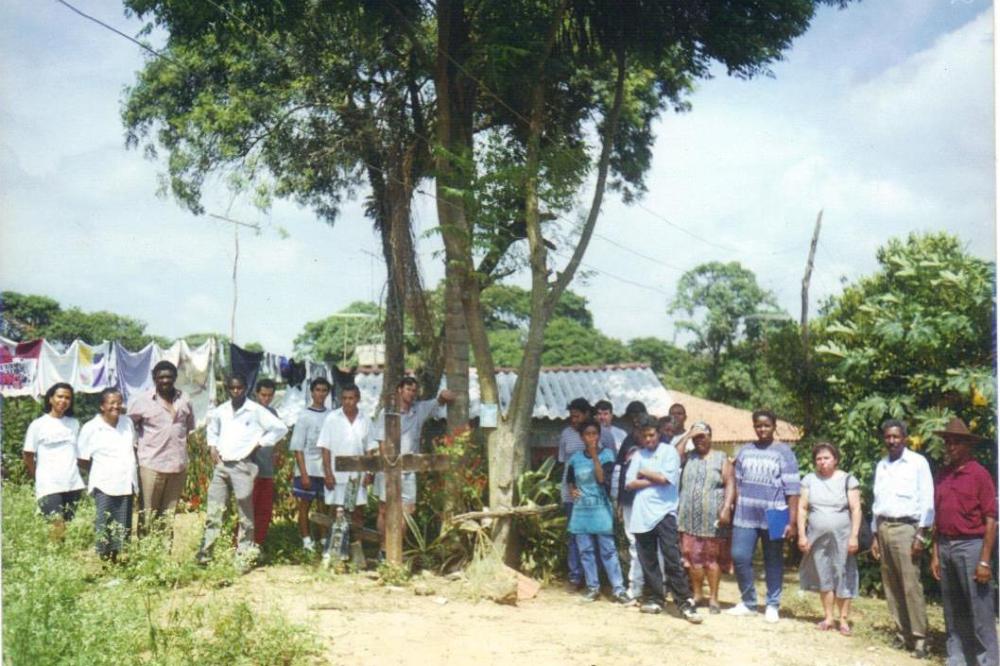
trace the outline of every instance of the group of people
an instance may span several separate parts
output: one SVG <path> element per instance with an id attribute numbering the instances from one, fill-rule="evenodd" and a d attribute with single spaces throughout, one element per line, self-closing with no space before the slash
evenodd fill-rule
<path id="1" fill-rule="evenodd" d="M 99 396 L 99 414 L 81 427 L 73 412 L 74 390 L 68 383 L 53 384 L 43 397 L 43 414 L 28 425 L 22 454 L 27 473 L 34 481 L 39 511 L 53 519 L 53 529 L 60 534 L 74 514 L 85 487 L 93 496 L 96 507 L 95 529 L 97 554 L 114 562 L 131 535 L 134 497 L 139 496 L 139 532 L 141 537 L 157 522 L 171 536 L 172 521 L 187 478 L 189 436 L 196 424 L 189 398 L 176 388 L 177 367 L 163 360 L 152 369 L 153 391 L 137 396 L 127 407 L 118 388 L 105 388 Z M 242 569 L 251 567 L 271 525 L 275 493 L 274 474 L 282 465 L 277 445 L 289 431 L 271 406 L 277 388 L 270 378 L 257 380 L 253 400 L 249 399 L 246 379 L 234 374 L 224 384 L 229 399 L 208 412 L 206 428 L 207 445 L 213 468 L 207 491 L 205 530 L 196 557 L 202 565 L 211 561 L 230 496 L 234 497 L 237 515 L 236 562 Z M 298 522 L 303 548 L 313 553 L 323 543 L 323 561 L 330 562 L 333 551 L 343 545 L 333 543 L 332 531 L 319 526 L 326 539 L 314 538 L 309 512 L 314 502 L 323 507 L 320 516 L 346 511 L 357 529 L 361 524 L 369 486 L 374 484 L 379 503 L 378 527 L 384 538 L 386 486 L 381 474 L 337 471 L 338 456 L 363 456 L 379 450 L 385 437 L 384 411 L 374 420 L 360 409 L 361 390 L 354 384 L 340 387 L 339 408 L 326 407 L 332 384 L 322 377 L 310 383 L 311 404 L 299 416 L 288 447 L 294 457 L 292 492 L 297 501 Z M 435 407 L 454 400 L 452 392 L 442 391 L 434 400 L 416 401 L 417 381 L 407 376 L 397 386 L 397 405 L 401 420 L 400 453 L 418 453 L 421 428 Z M 402 475 L 403 511 L 414 512 L 417 496 L 415 475 L 411 472 Z"/>
<path id="2" fill-rule="evenodd" d="M 997 664 L 997 641 L 991 566 L 997 535 L 997 495 L 992 477 L 975 459 L 975 445 L 985 440 L 970 433 L 962 420 L 955 417 L 938 435 L 944 440 L 948 459 L 934 481 L 926 458 L 907 447 L 907 426 L 894 418 L 880 424 L 886 455 L 876 465 L 871 516 L 864 517 L 859 479 L 839 467 L 841 451 L 828 441 L 812 447 L 813 471 L 802 477 L 792 447 L 775 439 L 776 415 L 767 409 L 752 413 L 756 441 L 743 445 L 732 459 L 712 446 L 712 428 L 702 421 L 687 427 L 684 405 L 672 405 L 667 416 L 655 419 L 639 401 L 628 404 L 625 417 L 630 433 L 613 425 L 611 404 L 604 400 L 592 406 L 582 397 L 569 403 L 569 424 L 560 435 L 558 456 L 564 467 L 562 498 L 568 521 L 569 586 L 582 590 L 584 602 L 600 599 L 599 560 L 616 603 L 640 606 L 640 612 L 661 613 L 668 591 L 684 620 L 701 623 L 697 608 L 704 603 L 712 614 L 722 613 L 718 597 L 721 574 L 733 569 L 741 598 L 724 613 L 735 616 L 756 616 L 758 604 L 752 556 L 760 542 L 765 578 L 764 620 L 779 623 L 785 541 L 795 541 L 803 556 L 799 571 L 800 588 L 819 593 L 824 615 L 816 629 L 851 636 L 850 602 L 859 593 L 857 554 L 867 548 L 880 563 L 883 586 L 897 632 L 895 643 L 919 658 L 927 657 L 927 620 L 921 576 L 921 556 L 929 547 L 931 574 L 941 582 L 949 665 Z M 629 544 L 628 587 L 623 575 L 614 536 L 619 521 Z"/>
<path id="3" fill-rule="evenodd" d="M 712 426 L 701 421 L 687 428 L 684 405 L 672 405 L 667 416 L 657 419 L 639 401 L 628 404 L 625 415 L 630 432 L 613 425 L 612 404 L 578 398 L 569 403 L 569 424 L 559 436 L 558 458 L 564 465 L 562 499 L 568 519 L 568 581 L 588 602 L 600 599 L 599 561 L 618 604 L 639 604 L 643 613 L 661 613 L 669 591 L 683 619 L 700 624 L 699 605 L 720 614 L 719 585 L 722 573 L 734 570 L 741 599 L 725 613 L 737 616 L 756 615 L 758 603 L 752 554 L 761 543 L 766 588 L 764 619 L 778 623 L 783 577 L 783 543 L 794 540 L 804 555 L 799 572 L 801 589 L 819 593 L 825 615 L 816 628 L 850 635 L 849 604 L 859 591 L 856 557 L 870 528 L 872 556 L 879 560 L 886 599 L 897 628 L 897 645 L 925 658 L 927 621 L 921 577 L 922 554 L 929 549 L 931 574 L 941 582 L 949 664 L 998 664 L 991 563 L 997 538 L 997 496 L 992 476 L 975 460 L 974 447 L 982 441 L 957 417 L 941 432 L 948 458 L 935 483 L 926 458 L 907 447 L 907 426 L 897 419 L 880 425 L 887 455 L 875 466 L 871 518 L 863 517 L 859 479 L 839 468 L 840 453 L 836 445 L 822 441 L 812 448 L 814 471 L 801 478 L 792 447 L 775 439 L 777 417 L 767 409 L 751 414 L 756 440 L 741 447 L 733 459 L 712 447 Z M 114 561 L 130 536 L 134 497 L 138 494 L 140 537 L 157 520 L 169 527 L 187 478 L 187 437 L 196 425 L 190 402 L 175 386 L 178 370 L 167 360 L 153 367 L 154 391 L 136 397 L 126 409 L 121 392 L 109 387 L 100 394 L 99 414 L 81 427 L 73 415 L 74 388 L 64 383 L 53 384 L 44 395 L 43 413 L 26 431 L 23 457 L 41 512 L 54 518 L 55 531 L 72 518 L 85 486 L 96 500 L 96 550 L 101 557 Z M 208 414 L 207 440 L 212 463 L 204 535 L 196 558 L 209 562 L 230 494 L 234 495 L 238 513 L 237 560 L 247 566 L 266 537 L 273 507 L 277 444 L 289 431 L 271 407 L 276 385 L 265 378 L 256 383 L 255 400 L 248 400 L 246 380 L 236 375 L 225 382 L 229 399 Z M 367 455 L 381 448 L 385 435 L 384 412 L 373 420 L 359 408 L 361 392 L 355 384 L 340 388 L 340 407 L 327 408 L 331 384 L 321 377 L 310 382 L 311 403 L 297 419 L 289 448 L 295 458 L 293 487 L 303 548 L 313 552 L 322 540 L 313 536 L 308 512 L 315 501 L 361 525 L 368 487 L 374 483 L 384 548 L 385 484 L 382 476 L 337 470 L 337 457 Z M 435 408 L 455 399 L 448 390 L 431 400 L 417 401 L 417 381 L 404 377 L 396 391 L 401 433 L 400 454 L 417 453 L 423 424 Z M 410 471 L 402 479 L 403 510 L 412 514 L 418 496 L 415 475 Z M 615 541 L 615 524 L 621 524 L 629 545 L 627 587 Z M 328 530 L 322 555 L 327 562 L 337 545 Z"/>

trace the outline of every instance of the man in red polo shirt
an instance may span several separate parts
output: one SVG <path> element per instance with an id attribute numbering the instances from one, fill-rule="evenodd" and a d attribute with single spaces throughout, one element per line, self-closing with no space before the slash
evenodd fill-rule
<path id="1" fill-rule="evenodd" d="M 941 582 L 941 587 L 947 636 L 946 644 L 948 665 L 976 664 L 980 666 L 996 666 L 998 662 L 998 645 L 993 602 L 995 594 L 992 579 L 991 563 L 997 536 L 997 499 L 995 485 L 989 473 L 973 458 L 973 447 L 984 439 L 972 434 L 961 419 L 953 418 L 944 431 L 935 432 L 945 440 L 948 465 L 940 471 L 935 486 L 935 512 L 936 540 L 932 554 L 931 567 L 932 575 Z"/>

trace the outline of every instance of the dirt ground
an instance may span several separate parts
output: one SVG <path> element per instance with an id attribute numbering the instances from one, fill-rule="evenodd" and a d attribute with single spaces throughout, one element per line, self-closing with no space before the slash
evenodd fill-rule
<path id="1" fill-rule="evenodd" d="M 263 612 L 277 612 L 297 623 L 311 626 L 324 642 L 325 654 L 320 660 L 333 664 L 473 664 L 480 666 L 495 664 L 670 664 L 755 664 L 856 666 L 918 663 L 906 653 L 888 647 L 883 600 L 861 600 L 854 614 L 855 634 L 852 638 L 815 630 L 819 607 L 817 596 L 799 594 L 793 577 L 786 582 L 781 621 L 775 625 L 766 624 L 761 617 L 741 618 L 710 614 L 703 608 L 704 624 L 693 627 L 671 612 L 656 616 L 640 614 L 637 608 L 622 608 L 605 599 L 588 605 L 560 587 L 544 587 L 537 598 L 506 607 L 489 601 L 471 602 L 462 591 L 462 584 L 435 577 L 424 579 L 434 594 L 417 597 L 412 585 L 388 589 L 365 574 L 337 575 L 314 566 L 275 565 L 256 569 L 217 595 L 236 595 Z M 726 608 L 736 599 L 734 581 L 727 579 L 719 596 Z M 932 625 L 940 624 L 940 609 L 933 609 Z"/>

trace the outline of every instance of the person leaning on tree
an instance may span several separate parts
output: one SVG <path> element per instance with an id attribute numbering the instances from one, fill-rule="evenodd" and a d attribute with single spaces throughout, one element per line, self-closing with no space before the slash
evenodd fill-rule
<path id="1" fill-rule="evenodd" d="M 927 614 L 920 572 L 921 560 L 927 545 L 926 533 L 934 522 L 934 487 L 929 464 L 923 456 L 907 448 L 907 427 L 902 421 L 891 419 L 882 422 L 881 431 L 888 455 L 877 463 L 873 488 L 873 532 L 876 537 L 871 550 L 873 557 L 881 562 L 881 573 L 887 604 L 896 624 L 895 647 L 911 649 L 914 657 L 926 659 Z"/>
<path id="2" fill-rule="evenodd" d="M 398 402 L 400 437 L 398 455 L 419 454 L 420 440 L 423 425 L 436 407 L 446 405 L 454 401 L 456 394 L 446 389 L 441 391 L 435 398 L 417 402 L 418 382 L 414 377 L 405 377 L 397 384 L 396 397 Z M 387 496 L 384 473 L 380 472 L 375 475 L 374 486 L 375 493 L 379 500 L 377 526 L 381 539 L 382 556 L 385 548 L 386 512 Z M 405 514 L 412 515 L 416 508 L 417 494 L 417 480 L 415 472 L 410 471 L 402 473 L 401 488 L 403 510 Z M 392 407 L 386 406 L 374 421 L 373 437 L 378 442 L 380 453 L 384 454 L 386 432 L 385 425 L 385 412 Z M 401 533 L 401 542 L 406 529 L 406 522 L 400 525 Z"/>
<path id="3" fill-rule="evenodd" d="M 188 462 L 187 437 L 195 427 L 194 411 L 186 395 L 174 387 L 179 372 L 172 362 L 164 360 L 154 365 L 152 374 L 155 390 L 139 396 L 128 406 L 127 414 L 133 422 L 138 436 L 137 451 L 141 504 L 139 518 L 139 535 L 148 531 L 154 520 L 162 520 L 171 525 L 185 482 Z"/>
<path id="4" fill-rule="evenodd" d="M 997 500 L 995 484 L 988 471 L 974 459 L 974 447 L 987 440 L 971 433 L 962 419 L 953 418 L 944 430 L 934 432 L 944 439 L 948 465 L 939 472 L 934 494 L 935 520 L 935 542 L 932 550 L 931 571 L 934 578 L 940 581 L 947 637 L 946 644 L 948 666 L 996 666 L 998 662 L 997 630 L 994 615 L 995 588 L 993 584 L 991 564 L 997 537 Z"/>

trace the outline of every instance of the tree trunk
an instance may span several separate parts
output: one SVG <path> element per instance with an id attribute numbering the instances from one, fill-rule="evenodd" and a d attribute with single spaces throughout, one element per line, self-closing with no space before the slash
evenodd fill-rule
<path id="1" fill-rule="evenodd" d="M 472 156 L 472 123 L 474 110 L 475 88 L 455 64 L 463 60 L 469 37 L 463 0 L 439 0 L 436 7 L 438 26 L 438 45 L 435 70 L 435 83 L 437 102 L 437 137 L 440 147 L 436 157 L 436 189 L 437 211 L 445 249 L 445 371 L 448 386 L 457 396 L 449 408 L 448 425 L 452 432 L 467 429 L 469 422 L 469 332 L 461 293 L 468 283 L 467 254 L 471 256 L 471 225 L 466 216 L 465 202 L 461 193 L 469 191 L 468 175 Z M 445 513 L 451 513 L 461 489 L 456 487 L 458 475 L 453 475 L 455 480 L 446 484 Z"/>

